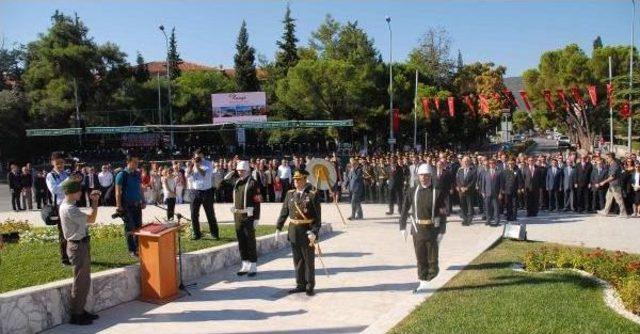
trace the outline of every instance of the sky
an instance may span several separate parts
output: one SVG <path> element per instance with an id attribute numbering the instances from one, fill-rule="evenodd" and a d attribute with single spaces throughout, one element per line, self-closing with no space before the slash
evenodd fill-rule
<path id="1" fill-rule="evenodd" d="M 631 40 L 632 6 L 631 1 L 543 1 L 358 1 L 354 0 L 332 1 L 304 1 L 290 0 L 292 15 L 296 20 L 299 43 L 307 45 L 312 32 L 322 23 L 326 14 L 332 14 L 339 22 L 356 21 L 367 32 L 386 61 L 389 57 L 389 32 L 385 19 L 386 14 L 390 16 L 393 35 L 392 53 L 394 61 L 403 61 L 430 27 L 447 29 L 452 40 L 452 57 L 456 59 L 457 49 L 461 51 L 465 63 L 490 61 L 507 67 L 507 76 L 519 76 L 527 69 L 537 66 L 541 52 L 561 48 L 570 43 L 576 43 L 590 55 L 594 38 L 600 35 L 605 45 L 629 44 Z M 165 58 L 165 40 L 157 26 L 175 27 L 179 52 L 183 60 L 213 66 L 232 67 L 236 39 L 242 20 L 246 20 L 249 33 L 249 41 L 259 54 L 272 59 L 276 51 L 276 42 L 282 35 L 282 21 L 287 1 L 207 1 L 201 0 L 177 1 L 155 0 L 68 1 L 0 0 L 0 38 L 4 39 L 5 47 L 18 43 L 26 44 L 48 30 L 52 13 L 58 9 L 71 16 L 75 12 L 90 29 L 90 34 L 98 44 L 110 41 L 118 44 L 133 63 L 138 50 L 148 62 Z"/>

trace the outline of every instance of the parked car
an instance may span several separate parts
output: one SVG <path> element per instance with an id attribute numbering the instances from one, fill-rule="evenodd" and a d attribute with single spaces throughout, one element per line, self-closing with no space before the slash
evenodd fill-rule
<path id="1" fill-rule="evenodd" d="M 568 136 L 563 135 L 558 137 L 557 142 L 558 147 L 569 147 L 572 145 Z"/>

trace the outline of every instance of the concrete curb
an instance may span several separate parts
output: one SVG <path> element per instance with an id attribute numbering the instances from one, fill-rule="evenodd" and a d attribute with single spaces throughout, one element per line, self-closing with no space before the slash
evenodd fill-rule
<path id="1" fill-rule="evenodd" d="M 69 301 L 72 279 L 69 278 L 37 286 L 29 287 L 0 294 L 0 334 L 29 333 L 35 333 L 51 328 L 69 320 Z M 111 307 L 134 300 L 140 295 L 140 266 L 135 264 L 124 267 L 108 270 L 92 274 L 92 283 L 87 302 L 87 311 L 98 312 Z M 201 277 L 230 266 L 240 263 L 240 258 L 237 241 L 219 246 L 183 254 L 183 274 L 185 282 L 192 281 Z M 278 241 L 274 240 L 274 235 L 268 235 L 257 238 L 258 256 L 284 248 L 288 243 L 283 232 Z M 332 225 L 324 222 L 319 234 L 325 234 L 333 231 Z"/>

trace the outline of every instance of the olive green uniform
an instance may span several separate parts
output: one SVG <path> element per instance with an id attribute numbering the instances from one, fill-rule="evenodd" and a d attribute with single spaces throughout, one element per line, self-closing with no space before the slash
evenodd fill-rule
<path id="1" fill-rule="evenodd" d="M 277 223 L 277 228 L 280 232 L 284 226 L 285 222 L 289 217 L 290 221 L 288 228 L 288 239 L 291 243 L 296 279 L 297 289 L 313 290 L 315 286 L 315 255 L 314 250 L 308 238 L 308 232 L 311 231 L 317 239 L 321 225 L 321 213 L 320 204 L 315 192 L 309 184 L 301 193 L 294 189 L 287 192 Z"/>
<path id="2" fill-rule="evenodd" d="M 234 214 L 234 224 L 242 261 L 248 261 L 253 263 L 257 262 L 257 254 L 254 221 L 260 220 L 260 209 L 261 195 L 260 188 L 255 180 L 249 176 L 235 179 L 233 190 L 233 206 L 232 211 Z"/>
<path id="3" fill-rule="evenodd" d="M 417 230 L 411 226 L 414 245 L 416 255 L 419 279 L 423 281 L 429 281 L 436 277 L 439 271 L 438 258 L 439 247 L 438 240 L 438 235 L 446 232 L 446 218 L 443 192 L 439 192 L 437 188 L 434 192 L 433 186 L 423 187 L 419 185 L 415 187 L 411 187 L 404 197 L 400 221 L 400 229 L 403 230 L 407 228 L 407 221 L 409 217 L 409 212 L 411 208 L 413 218 Z M 435 209 L 433 206 L 434 202 L 433 197 L 435 193 Z M 431 216 L 435 213 L 435 218 Z"/>

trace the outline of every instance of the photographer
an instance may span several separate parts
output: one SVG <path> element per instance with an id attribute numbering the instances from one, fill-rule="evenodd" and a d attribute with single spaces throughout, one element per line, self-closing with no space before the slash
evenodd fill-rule
<path id="1" fill-rule="evenodd" d="M 202 238 L 199 221 L 200 205 L 204 207 L 211 234 L 214 240 L 219 240 L 219 234 L 218 227 L 214 211 L 213 202 L 212 171 L 211 163 L 204 159 L 202 151 L 196 149 L 193 159 L 191 160 L 192 166 L 188 167 L 187 171 L 187 175 L 191 181 L 192 196 L 193 196 L 190 207 L 193 232 L 192 240 L 197 240 Z"/>
<path id="2" fill-rule="evenodd" d="M 133 153 L 129 153 L 126 159 L 127 165 L 125 169 L 118 173 L 115 179 L 116 207 L 117 206 L 116 216 L 120 216 L 124 221 L 128 249 L 131 256 L 136 257 L 138 256 L 137 238 L 132 232 L 142 226 L 142 211 L 146 206 L 144 199 L 141 183 L 141 177 L 138 169 L 139 157 Z"/>
<path id="3" fill-rule="evenodd" d="M 63 182 L 61 187 L 65 195 L 59 209 L 60 219 L 64 237 L 67 242 L 66 252 L 73 267 L 73 282 L 71 290 L 70 305 L 71 316 L 70 323 L 78 325 L 88 325 L 98 318 L 97 315 L 89 313 L 84 309 L 91 283 L 90 270 L 91 259 L 90 258 L 90 248 L 89 241 L 88 224 L 92 224 L 96 221 L 98 203 L 100 196 L 100 191 L 95 190 L 89 196 L 91 204 L 91 211 L 88 215 L 84 213 L 78 208 L 77 203 L 83 194 L 81 182 L 76 179 L 72 178 Z"/>

